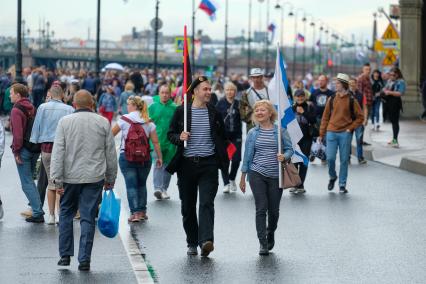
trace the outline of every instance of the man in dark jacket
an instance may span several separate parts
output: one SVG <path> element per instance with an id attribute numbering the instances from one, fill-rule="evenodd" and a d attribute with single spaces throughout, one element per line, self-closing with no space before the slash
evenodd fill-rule
<path id="1" fill-rule="evenodd" d="M 26 222 L 40 223 L 44 223 L 44 213 L 42 207 L 39 193 L 33 179 L 33 175 L 36 163 L 40 153 L 33 153 L 29 147 L 29 138 L 27 134 L 27 127 L 31 127 L 28 124 L 30 117 L 34 118 L 36 112 L 35 108 L 28 99 L 28 88 L 21 84 L 17 83 L 11 86 L 10 100 L 14 105 L 11 111 L 11 127 L 13 139 L 11 148 L 15 158 L 23 192 L 26 196 L 30 204 L 32 211 L 32 216 L 26 218 Z"/>
<path id="2" fill-rule="evenodd" d="M 193 102 L 188 104 L 187 112 L 188 126 L 187 132 L 184 131 L 184 106 L 178 107 L 173 117 L 168 134 L 168 139 L 174 144 L 178 146 L 176 154 L 166 169 L 171 173 L 177 172 L 179 193 L 181 201 L 181 208 L 184 229 L 187 237 L 188 255 L 198 255 L 197 246 L 201 246 L 201 256 L 207 257 L 214 248 L 213 244 L 214 238 L 213 234 L 214 220 L 214 201 L 218 188 L 218 169 L 227 170 L 229 162 L 225 150 L 224 124 L 221 116 L 209 102 L 211 97 L 211 85 L 206 77 L 200 75 L 190 86 L 188 93 L 193 93 Z M 196 208 L 198 192 L 199 196 L 199 223 L 197 219 Z"/>
<path id="3" fill-rule="evenodd" d="M 316 115 L 315 108 L 312 102 L 307 102 L 305 91 L 300 89 L 296 91 L 294 95 L 295 101 L 293 108 L 294 113 L 296 114 L 296 118 L 302 131 L 303 135 L 302 139 L 298 143 L 302 152 L 305 156 L 309 156 L 313 140 L 313 135 L 317 136 L 319 133 L 314 133 L 316 121 Z M 308 166 L 306 166 L 302 163 L 297 163 L 296 166 L 299 170 L 299 174 L 302 182 L 302 184 L 296 188 L 289 189 L 292 194 L 305 193 L 304 182 L 307 174 Z"/>

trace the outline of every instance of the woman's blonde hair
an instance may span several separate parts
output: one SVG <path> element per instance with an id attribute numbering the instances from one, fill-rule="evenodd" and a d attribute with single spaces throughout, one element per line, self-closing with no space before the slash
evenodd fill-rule
<path id="1" fill-rule="evenodd" d="M 235 84 L 231 82 L 227 82 L 226 84 L 225 82 L 224 89 L 225 91 L 227 88 L 231 88 L 232 89 L 236 92 L 237 92 L 237 88 Z"/>
<path id="2" fill-rule="evenodd" d="M 147 104 L 141 97 L 137 96 L 130 96 L 127 101 L 128 104 L 131 104 L 135 106 L 138 112 L 139 110 L 140 114 L 140 117 L 146 122 L 147 122 L 151 119 L 149 117 Z"/>
<path id="3" fill-rule="evenodd" d="M 259 100 L 254 104 L 253 108 L 252 121 L 256 124 L 258 124 L 258 122 L 256 118 L 255 113 L 256 108 L 260 107 L 261 106 L 265 107 L 269 112 L 271 115 L 270 121 L 274 124 L 277 119 L 277 115 L 278 116 L 277 112 L 271 102 L 267 100 Z"/>
<path id="4" fill-rule="evenodd" d="M 135 87 L 133 83 L 130 81 L 128 81 L 125 85 L 125 91 L 134 91 Z"/>

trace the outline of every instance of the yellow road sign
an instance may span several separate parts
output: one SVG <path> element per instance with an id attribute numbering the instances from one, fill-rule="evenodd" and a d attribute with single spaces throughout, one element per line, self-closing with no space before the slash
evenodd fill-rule
<path id="1" fill-rule="evenodd" d="M 383 40 L 393 40 L 400 39 L 400 38 L 399 34 L 394 25 L 390 23 L 386 29 L 382 37 Z"/>
<path id="2" fill-rule="evenodd" d="M 394 65 L 394 64 L 397 60 L 397 58 L 393 51 L 394 50 L 387 50 L 387 52 L 385 58 L 383 60 L 382 64 L 385 66 L 389 66 Z"/>
<path id="3" fill-rule="evenodd" d="M 176 53 L 179 53 L 183 52 L 184 38 L 185 37 L 176 37 L 175 40 L 175 47 Z M 187 38 L 188 44 L 188 51 L 190 51 L 192 47 L 191 44 L 191 38 Z"/>

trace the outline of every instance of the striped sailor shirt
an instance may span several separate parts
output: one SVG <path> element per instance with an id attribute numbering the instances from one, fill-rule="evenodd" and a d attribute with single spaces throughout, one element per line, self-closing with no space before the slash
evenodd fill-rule
<path id="1" fill-rule="evenodd" d="M 251 170 L 268 177 L 278 178 L 279 174 L 278 163 L 277 158 L 278 148 L 277 141 L 275 141 L 274 133 L 274 129 L 264 129 L 260 128 L 255 144 L 255 149 L 252 165 L 251 163 L 250 170 Z"/>
<path id="2" fill-rule="evenodd" d="M 215 154 L 215 147 L 211 135 L 208 110 L 207 108 L 200 108 L 192 107 L 191 126 L 190 136 L 188 141 L 187 146 L 184 150 L 184 157 L 192 157 L 196 156 L 201 157 L 205 157 L 210 156 Z"/>

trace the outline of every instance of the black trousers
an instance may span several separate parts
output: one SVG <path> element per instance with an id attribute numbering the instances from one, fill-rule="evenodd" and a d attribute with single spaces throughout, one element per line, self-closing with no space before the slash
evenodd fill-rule
<path id="1" fill-rule="evenodd" d="M 399 103 L 396 99 L 392 98 L 392 100 L 389 100 L 388 103 L 388 108 L 389 114 L 388 112 L 389 119 L 392 124 L 393 135 L 393 139 L 398 140 L 398 138 L 400 127 L 399 128 L 400 113 L 401 109 Z"/>
<path id="2" fill-rule="evenodd" d="M 279 217 L 279 213 L 280 203 L 283 191 L 282 189 L 279 189 L 279 179 L 267 177 L 254 171 L 250 171 L 248 176 L 251 190 L 252 190 L 255 201 L 256 213 L 256 218 L 255 216 L 257 235 L 260 243 L 265 244 L 267 240 L 267 233 L 273 234 L 276 231 Z M 267 218 L 268 222 L 266 223 Z"/>
<path id="3" fill-rule="evenodd" d="M 238 171 L 241 160 L 241 158 L 242 138 L 237 138 L 233 139 L 229 139 L 235 146 L 237 150 L 232 158 L 230 167 L 230 171 L 225 171 L 221 170 L 223 182 L 225 186 L 226 185 L 229 184 L 230 180 L 235 181 Z"/>
<path id="4" fill-rule="evenodd" d="M 309 157 L 312 144 L 312 137 L 303 137 L 299 142 L 298 144 L 302 152 L 305 156 Z M 302 183 L 299 187 L 304 187 L 304 183 L 307 173 L 308 167 L 306 166 L 302 163 L 297 163 L 294 165 L 298 168 L 299 172 L 299 175 L 301 179 Z"/>
<path id="5" fill-rule="evenodd" d="M 201 245 L 207 241 L 214 241 L 214 200 L 216 196 L 218 188 L 218 168 L 216 158 L 213 156 L 203 158 L 182 158 L 182 163 L 180 168 L 177 173 L 178 180 L 179 196 L 181 200 L 181 210 L 183 222 L 183 226 L 186 234 L 186 238 L 188 246 L 194 246 Z M 198 221 L 196 211 L 197 199 L 199 193 L 199 204 Z"/>
<path id="6" fill-rule="evenodd" d="M 48 186 L 48 179 L 46 171 L 44 166 L 43 163 L 40 163 L 40 169 L 39 176 L 37 182 L 37 188 L 40 195 L 40 198 L 42 206 L 43 208 L 44 204 L 45 198 L 47 186 Z"/>

